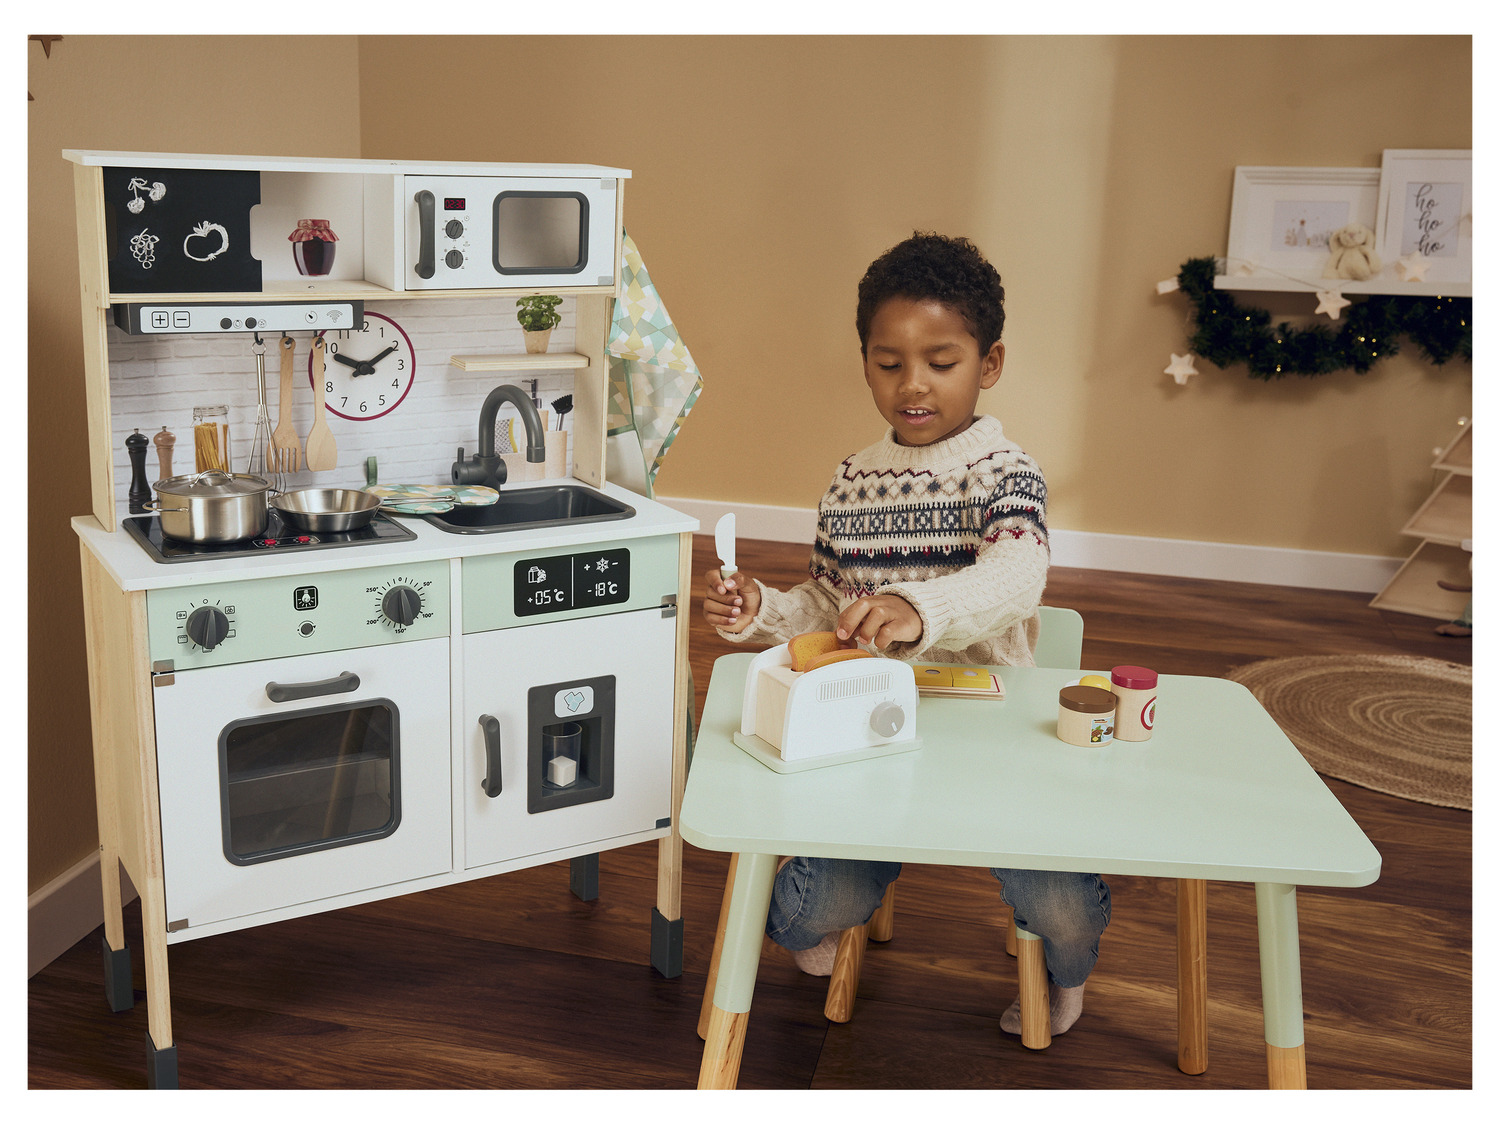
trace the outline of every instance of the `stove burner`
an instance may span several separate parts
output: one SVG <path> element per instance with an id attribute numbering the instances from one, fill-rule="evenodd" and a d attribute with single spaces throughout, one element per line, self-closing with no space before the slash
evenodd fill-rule
<path id="1" fill-rule="evenodd" d="M 227 543 L 189 543 L 164 536 L 157 515 L 130 517 L 122 521 L 126 529 L 156 562 L 171 563 L 205 559 L 253 556 L 267 550 L 288 551 L 356 546 L 366 543 L 410 541 L 416 538 L 416 533 L 383 514 L 377 514 L 366 527 L 344 532 L 311 534 L 297 530 L 286 523 L 280 513 L 273 509 L 269 512 L 266 531 L 259 537 Z"/>

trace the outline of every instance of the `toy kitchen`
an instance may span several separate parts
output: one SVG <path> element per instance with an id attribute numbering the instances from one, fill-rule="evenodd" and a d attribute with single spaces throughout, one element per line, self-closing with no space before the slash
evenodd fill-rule
<path id="1" fill-rule="evenodd" d="M 608 334 L 621 284 L 623 168 L 72 151 L 77 211 L 93 511 L 71 521 L 80 541 L 103 882 L 105 997 L 116 1012 L 135 1003 L 122 919 L 121 867 L 140 895 L 149 1029 L 147 1083 L 177 1086 L 166 950 L 171 944 L 568 859 L 573 894 L 596 897 L 599 852 L 655 840 L 660 850 L 650 961 L 666 977 L 681 974 L 681 841 L 675 825 L 685 777 L 689 710 L 686 613 L 694 520 L 607 476 Z M 530 347 L 516 305 L 533 296 L 558 332 L 547 347 Z"/>

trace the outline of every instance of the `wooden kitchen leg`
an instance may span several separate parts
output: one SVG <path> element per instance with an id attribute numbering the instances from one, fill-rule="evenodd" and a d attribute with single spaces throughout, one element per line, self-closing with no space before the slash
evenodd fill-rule
<path id="1" fill-rule="evenodd" d="M 177 1049 L 173 1039 L 165 921 L 164 888 L 160 878 L 153 880 L 148 878 L 140 889 L 148 1021 L 148 1083 L 151 1088 L 178 1088 Z"/>
<path id="2" fill-rule="evenodd" d="M 736 1083 L 765 930 L 765 924 L 778 857 L 774 854 L 741 854 L 736 864 L 728 916 L 708 1024 L 699 1081 L 699 1089 L 732 1089 Z"/>
<path id="3" fill-rule="evenodd" d="M 665 978 L 676 978 L 682 974 L 684 941 L 681 899 L 683 844 L 678 827 L 690 749 L 692 714 L 695 698 L 688 656 L 692 567 L 692 533 L 682 533 L 679 537 L 678 593 L 676 618 L 673 732 L 671 788 L 671 832 L 659 841 L 657 903 L 652 912 L 652 964 Z"/>
<path id="4" fill-rule="evenodd" d="M 1256 894 L 1265 1035 L 1267 1050 L 1268 1085 L 1272 1089 L 1306 1089 L 1305 1053 L 1298 927 L 1294 885 L 1256 883 Z"/>
<path id="5" fill-rule="evenodd" d="M 1178 1068 L 1185 1074 L 1203 1074 L 1207 1068 L 1206 1037 L 1207 1007 L 1206 928 L 1206 879 L 1177 879 Z"/>

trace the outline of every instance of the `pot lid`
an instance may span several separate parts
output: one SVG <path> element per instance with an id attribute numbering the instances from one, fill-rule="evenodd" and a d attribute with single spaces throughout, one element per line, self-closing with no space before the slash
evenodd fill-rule
<path id="1" fill-rule="evenodd" d="M 270 486 L 264 478 L 249 474 L 232 474 L 217 470 L 209 470 L 189 476 L 178 476 L 159 481 L 154 486 L 157 492 L 170 495 L 209 498 L 256 494 L 268 491 Z"/>

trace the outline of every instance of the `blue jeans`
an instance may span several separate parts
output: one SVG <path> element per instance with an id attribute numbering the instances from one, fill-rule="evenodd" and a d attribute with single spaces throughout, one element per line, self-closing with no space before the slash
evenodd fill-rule
<path id="1" fill-rule="evenodd" d="M 1014 910 L 1016 926 L 1042 938 L 1049 979 L 1060 987 L 1074 987 L 1085 982 L 1097 961 L 1099 939 L 1109 922 L 1111 902 L 1108 885 L 1096 874 L 992 868 L 991 873 L 1001 882 L 1001 899 Z M 866 923 L 878 907 L 888 885 L 900 874 L 901 864 L 895 862 L 795 857 L 776 874 L 765 933 L 789 950 L 805 950 L 817 945 L 826 935 Z"/>

